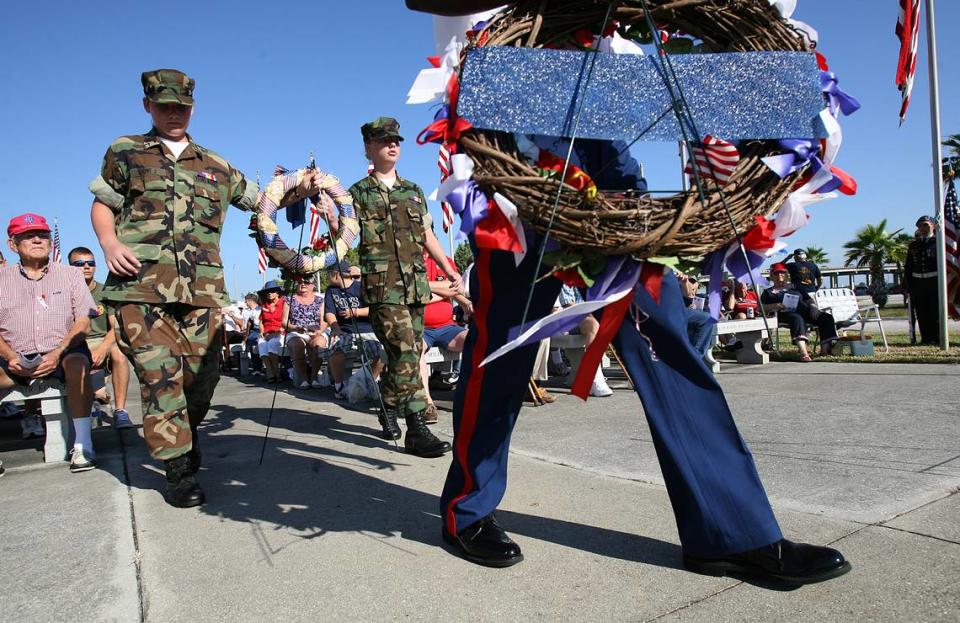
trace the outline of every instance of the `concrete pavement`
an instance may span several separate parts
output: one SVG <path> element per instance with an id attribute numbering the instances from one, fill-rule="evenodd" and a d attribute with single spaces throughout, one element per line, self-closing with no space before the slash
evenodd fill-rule
<path id="1" fill-rule="evenodd" d="M 514 437 L 510 487 L 498 518 L 523 547 L 526 561 L 506 570 L 483 569 L 448 554 L 440 544 L 437 497 L 450 459 L 422 460 L 399 453 L 378 437 L 375 414 L 334 404 L 324 392 L 279 392 L 263 466 L 258 460 L 272 395 L 264 386 L 224 377 L 206 424 L 202 480 L 210 502 L 198 509 L 176 510 L 163 503 L 161 469 L 147 457 L 138 431 L 99 430 L 96 439 L 101 470 L 71 476 L 64 465 L 41 467 L 31 449 L 0 454 L 9 472 L 0 482 L 0 524 L 5 581 L 0 586 L 0 620 L 234 621 L 287 620 L 641 621 L 656 620 L 721 621 L 955 621 L 960 615 L 960 495 L 960 438 L 957 434 L 960 366 L 778 363 L 760 367 L 728 365 L 719 377 L 788 537 L 839 547 L 852 562 L 855 570 L 838 580 L 789 591 L 683 572 L 674 522 L 638 398 L 616 379 L 614 396 L 585 403 L 563 394 L 554 405 L 524 409 Z M 450 435 L 450 413 L 442 409 L 438 433 Z"/>

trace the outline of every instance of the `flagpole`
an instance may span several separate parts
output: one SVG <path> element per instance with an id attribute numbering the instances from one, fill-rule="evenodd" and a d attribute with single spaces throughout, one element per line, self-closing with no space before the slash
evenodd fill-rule
<path id="1" fill-rule="evenodd" d="M 449 252 L 450 253 L 449 258 L 455 258 L 454 240 L 453 227 L 452 223 L 447 229 L 448 242 Z"/>
<path id="2" fill-rule="evenodd" d="M 928 68 L 930 87 L 930 106 L 935 205 L 936 223 L 938 275 L 938 304 L 940 345 L 942 350 L 949 350 L 947 303 L 947 287 L 943 189 L 942 160 L 938 65 L 936 43 L 936 30 L 934 0 L 926 0 L 927 24 Z"/>

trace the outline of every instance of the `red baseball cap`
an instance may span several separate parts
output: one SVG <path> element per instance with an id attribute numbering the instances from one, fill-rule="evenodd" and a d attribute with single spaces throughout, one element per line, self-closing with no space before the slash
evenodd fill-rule
<path id="1" fill-rule="evenodd" d="M 45 218 L 41 215 L 30 213 L 26 213 L 15 217 L 10 220 L 7 231 L 10 238 L 29 231 L 41 231 L 50 232 L 51 230 Z"/>
<path id="2" fill-rule="evenodd" d="M 776 263 L 771 266 L 770 271 L 771 274 L 779 272 L 787 273 L 788 270 L 785 264 L 781 263 Z"/>

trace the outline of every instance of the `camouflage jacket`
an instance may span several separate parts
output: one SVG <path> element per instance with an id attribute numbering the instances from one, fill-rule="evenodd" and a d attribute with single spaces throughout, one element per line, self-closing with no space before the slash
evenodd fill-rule
<path id="1" fill-rule="evenodd" d="M 228 206 L 232 204 L 244 210 L 254 209 L 258 188 L 219 155 L 192 142 L 176 159 L 153 130 L 145 135 L 122 136 L 113 142 L 104 156 L 101 175 L 89 185 L 96 198 L 113 209 L 118 240 L 130 248 L 142 265 L 138 275 L 126 278 L 111 273 L 104 284 L 103 299 L 112 302 L 181 303 L 196 307 L 217 308 L 227 305 L 230 300 L 225 287 L 220 248 L 220 238 Z"/>
<path id="2" fill-rule="evenodd" d="M 364 297 L 367 304 L 393 304 L 424 305 L 432 299 L 423 258 L 423 250 L 430 221 L 425 198 L 419 186 L 398 176 L 392 188 L 388 190 L 372 173 L 349 188 L 361 230 L 361 240 L 359 249 Z"/>

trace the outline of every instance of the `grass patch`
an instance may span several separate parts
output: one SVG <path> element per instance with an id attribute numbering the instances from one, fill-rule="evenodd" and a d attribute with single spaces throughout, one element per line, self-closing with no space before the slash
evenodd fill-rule
<path id="1" fill-rule="evenodd" d="M 811 342 L 809 349 L 815 361 L 843 363 L 919 363 L 960 364 L 960 341 L 951 338 L 951 350 L 943 351 L 937 347 L 926 345 L 909 345 L 909 334 L 903 333 L 886 334 L 890 349 L 888 353 L 883 352 L 883 343 L 879 335 L 874 336 L 874 346 L 875 352 L 874 356 L 855 357 L 848 354 L 837 356 L 817 356 Z M 790 341 L 789 332 L 780 330 L 780 354 L 770 351 L 770 356 L 772 361 L 800 361 L 799 349 Z M 718 353 L 717 358 L 723 360 L 735 359 L 735 353 Z"/>

